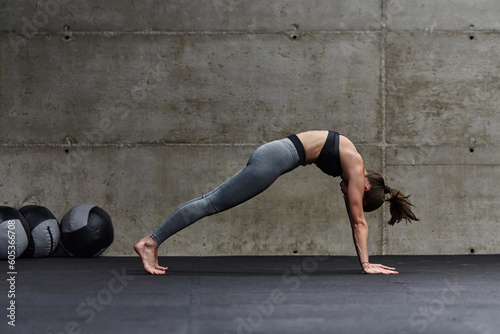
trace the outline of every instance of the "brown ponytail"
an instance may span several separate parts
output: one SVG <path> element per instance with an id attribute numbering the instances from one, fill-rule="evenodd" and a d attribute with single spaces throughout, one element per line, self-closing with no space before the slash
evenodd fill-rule
<path id="1" fill-rule="evenodd" d="M 411 219 L 417 221 L 419 220 L 414 214 L 411 209 L 412 203 L 407 199 L 411 196 L 406 196 L 396 189 L 390 188 L 390 198 L 385 200 L 386 201 L 390 202 L 390 211 L 391 217 L 387 224 L 393 225 L 400 222 L 401 220 L 405 219 L 406 221 L 411 223 Z"/>
<path id="2" fill-rule="evenodd" d="M 366 176 L 371 185 L 370 190 L 366 191 L 364 195 L 363 202 L 364 211 L 368 212 L 373 211 L 381 206 L 384 202 L 388 201 L 390 204 L 390 211 L 391 217 L 388 222 L 391 226 L 399 222 L 404 219 L 408 222 L 412 220 L 418 221 L 419 220 L 414 214 L 410 208 L 414 205 L 407 199 L 411 196 L 406 196 L 398 190 L 389 187 L 385 185 L 385 182 L 381 175 L 372 171 L 367 171 Z M 390 198 L 386 199 L 384 194 L 390 194 Z"/>

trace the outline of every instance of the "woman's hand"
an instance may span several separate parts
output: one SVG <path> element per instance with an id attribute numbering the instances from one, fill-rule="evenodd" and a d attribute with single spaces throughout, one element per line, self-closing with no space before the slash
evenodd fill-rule
<path id="1" fill-rule="evenodd" d="M 367 263 L 363 264 L 363 270 L 365 274 L 399 274 L 399 272 L 395 270 L 395 268 L 384 266 L 386 265 L 378 264 L 374 264 Z"/>

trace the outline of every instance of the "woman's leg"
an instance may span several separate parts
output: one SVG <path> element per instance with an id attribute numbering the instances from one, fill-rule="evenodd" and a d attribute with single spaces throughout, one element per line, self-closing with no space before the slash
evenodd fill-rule
<path id="1" fill-rule="evenodd" d="M 159 244 L 163 243 L 167 238 L 204 217 L 227 210 L 240 204 L 254 197 L 269 187 L 279 176 L 292 170 L 298 166 L 298 155 L 292 143 L 287 139 L 282 139 L 265 144 L 258 148 L 251 156 L 246 166 L 239 172 L 212 191 L 186 203 L 179 207 L 151 236 Z"/>
<path id="2" fill-rule="evenodd" d="M 151 238 L 147 237 L 139 241 L 145 241 L 156 244 L 156 252 L 158 246 L 171 236 L 202 218 L 221 212 L 236 206 L 254 197 L 266 189 L 280 176 L 294 169 L 299 166 L 299 156 L 292 142 L 288 139 L 281 139 L 262 145 L 252 154 L 246 166 L 239 172 L 212 191 L 204 195 L 185 203 L 172 213 L 158 229 L 151 234 Z M 146 261 L 160 271 L 157 261 L 157 254 L 154 262 Z M 145 262 L 140 250 L 136 244 L 136 250 Z"/>

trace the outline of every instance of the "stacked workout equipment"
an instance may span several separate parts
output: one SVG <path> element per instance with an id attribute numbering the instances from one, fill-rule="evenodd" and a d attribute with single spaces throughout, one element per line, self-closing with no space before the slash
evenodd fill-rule
<path id="1" fill-rule="evenodd" d="M 66 251 L 77 257 L 89 257 L 98 256 L 110 246 L 114 238 L 114 231 L 110 216 L 101 208 L 91 204 L 78 204 L 65 214 L 60 224 L 50 210 L 43 206 L 31 205 L 22 207 L 18 210 L 7 206 L 0 206 L 0 260 L 17 258 L 21 256 L 26 257 L 45 257 L 53 255 L 60 242 Z"/>

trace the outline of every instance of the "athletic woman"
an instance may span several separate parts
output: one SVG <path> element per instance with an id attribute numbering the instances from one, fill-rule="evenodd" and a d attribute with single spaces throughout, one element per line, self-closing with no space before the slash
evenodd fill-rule
<path id="1" fill-rule="evenodd" d="M 158 246 L 171 236 L 202 218 L 229 209 L 254 197 L 269 187 L 277 178 L 301 165 L 315 164 L 325 173 L 334 177 L 341 176 L 340 188 L 343 195 L 357 253 L 363 272 L 367 274 L 398 274 L 395 268 L 369 263 L 368 246 L 368 226 L 363 213 L 372 211 L 380 207 L 385 201 L 389 201 L 391 217 L 388 223 L 392 225 L 404 219 L 410 222 L 417 219 L 411 210 L 411 204 L 406 196 L 396 189 L 386 186 L 383 178 L 377 173 L 366 170 L 361 156 L 348 138 L 334 131 L 308 131 L 264 144 L 254 151 L 245 167 L 214 190 L 202 196 L 185 203 L 172 213 L 160 227 L 150 235 L 140 240 L 134 247 L 141 260 L 146 271 L 152 274 L 164 274 L 168 267 L 158 266 Z"/>

